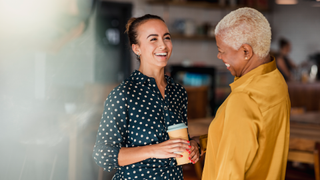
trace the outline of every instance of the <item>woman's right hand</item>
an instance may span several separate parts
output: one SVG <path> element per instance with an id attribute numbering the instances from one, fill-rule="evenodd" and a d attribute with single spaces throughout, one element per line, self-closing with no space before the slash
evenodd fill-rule
<path id="1" fill-rule="evenodd" d="M 173 140 L 168 140 L 164 142 L 158 144 L 147 146 L 145 146 L 151 149 L 149 149 L 150 157 L 155 158 L 161 159 L 177 157 L 181 157 L 183 156 L 174 152 L 183 152 L 187 150 L 190 150 L 191 146 L 189 141 L 182 139 L 175 139 Z"/>

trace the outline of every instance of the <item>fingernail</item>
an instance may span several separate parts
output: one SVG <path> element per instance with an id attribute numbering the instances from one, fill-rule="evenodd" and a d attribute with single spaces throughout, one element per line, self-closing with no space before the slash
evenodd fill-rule
<path id="1" fill-rule="evenodd" d="M 188 158 L 191 162 L 191 158 L 189 157 Z"/>
<path id="2" fill-rule="evenodd" d="M 190 144 L 188 147 L 191 148 Z"/>
<path id="3" fill-rule="evenodd" d="M 183 157 L 183 155 L 180 156 Z"/>
<path id="4" fill-rule="evenodd" d="M 190 141 L 188 141 L 186 142 L 190 143 Z"/>

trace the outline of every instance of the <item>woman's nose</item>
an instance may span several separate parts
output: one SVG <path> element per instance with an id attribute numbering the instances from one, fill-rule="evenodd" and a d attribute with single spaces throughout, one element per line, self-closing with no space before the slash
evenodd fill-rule
<path id="1" fill-rule="evenodd" d="M 219 59 L 221 59 L 221 56 L 219 52 L 217 55 L 218 60 Z"/>
<path id="2" fill-rule="evenodd" d="M 161 49 L 165 49 L 166 47 L 166 45 L 164 41 L 162 40 L 163 41 L 159 41 L 159 48 Z"/>

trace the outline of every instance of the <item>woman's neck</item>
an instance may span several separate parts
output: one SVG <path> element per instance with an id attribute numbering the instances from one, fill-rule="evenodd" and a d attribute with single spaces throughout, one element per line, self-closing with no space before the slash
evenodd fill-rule
<path id="1" fill-rule="evenodd" d="M 269 54 L 267 57 L 266 57 L 262 59 L 259 59 L 255 54 L 250 60 L 245 68 L 244 68 L 242 73 L 240 77 L 244 75 L 254 69 L 263 64 L 271 62 L 273 60 Z"/>
<path id="2" fill-rule="evenodd" d="M 140 72 L 149 77 L 151 77 L 155 79 L 156 83 L 158 86 L 158 87 L 160 86 L 164 86 L 165 88 L 166 84 L 166 81 L 164 75 L 164 67 L 160 68 L 155 68 L 147 67 L 140 65 L 139 70 Z"/>

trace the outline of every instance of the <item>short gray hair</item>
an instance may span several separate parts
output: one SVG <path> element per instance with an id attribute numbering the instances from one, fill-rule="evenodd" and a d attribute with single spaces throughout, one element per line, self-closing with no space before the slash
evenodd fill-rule
<path id="1" fill-rule="evenodd" d="M 215 35 L 220 36 L 222 41 L 233 48 L 233 49 L 237 50 L 244 44 L 249 44 L 253 48 L 253 52 L 261 59 L 265 57 L 269 54 L 270 49 L 271 37 L 271 28 L 269 23 L 265 17 L 258 11 L 252 8 L 244 7 L 231 12 L 222 19 L 217 25 L 215 29 Z"/>

